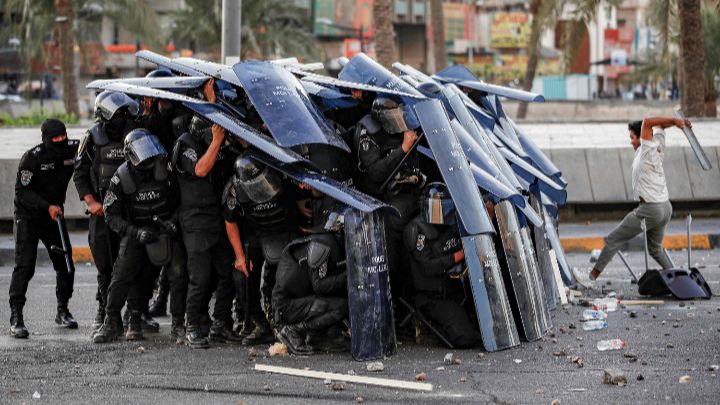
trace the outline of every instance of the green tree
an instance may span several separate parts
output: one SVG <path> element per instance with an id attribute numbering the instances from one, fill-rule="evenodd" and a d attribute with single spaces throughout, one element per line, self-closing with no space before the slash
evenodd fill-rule
<path id="1" fill-rule="evenodd" d="M 309 28 L 309 22 L 306 11 L 294 4 L 283 0 L 274 0 L 252 1 L 247 0 L 242 3 L 241 51 L 243 59 L 250 57 L 265 58 L 277 58 L 290 55 L 296 56 L 315 57 L 317 52 L 316 41 Z M 193 51 L 200 49 L 207 49 L 219 57 L 222 25 L 221 0 L 186 0 L 184 8 L 172 13 L 174 23 L 171 35 L 172 40 L 186 41 Z"/>

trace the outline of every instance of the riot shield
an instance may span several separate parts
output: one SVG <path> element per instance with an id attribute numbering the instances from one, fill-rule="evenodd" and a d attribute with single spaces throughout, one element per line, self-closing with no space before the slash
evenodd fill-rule
<path id="1" fill-rule="evenodd" d="M 476 75 L 471 72 L 468 68 L 462 65 L 453 65 L 437 73 L 434 77 L 440 80 L 457 83 L 461 86 L 477 90 L 486 93 L 526 102 L 544 102 L 545 100 L 543 96 L 539 94 L 517 89 L 485 83 L 480 81 Z"/>
<path id="2" fill-rule="evenodd" d="M 383 217 L 377 212 L 366 213 L 353 209 L 348 209 L 344 213 L 345 240 L 347 267 L 348 297 L 351 331 L 351 354 L 356 361 L 364 361 L 380 359 L 394 354 L 396 349 L 396 339 L 395 335 L 386 242 Z"/>
<path id="3" fill-rule="evenodd" d="M 350 153 L 350 149 L 313 102 L 298 79 L 282 67 L 268 62 L 256 61 L 240 62 L 232 67 L 250 100 L 275 140 L 282 146 L 287 147 L 318 143 L 331 145 Z"/>
<path id="4" fill-rule="evenodd" d="M 205 76 L 194 76 L 190 77 L 184 76 L 176 77 L 151 77 L 119 79 L 111 79 L 95 80 L 89 83 L 85 88 L 98 90 L 109 84 L 114 83 L 128 84 L 133 85 L 158 89 L 162 89 L 175 92 L 184 93 L 201 88 L 209 78 Z"/>
<path id="5" fill-rule="evenodd" d="M 556 284 L 550 251 L 551 247 L 546 235 L 544 224 L 540 226 L 533 226 L 533 232 L 534 244 L 538 265 L 543 282 L 546 299 L 550 310 L 555 309 L 559 300 L 558 289 Z M 530 204 L 543 216 L 543 210 L 539 200 L 535 194 L 530 195 Z M 548 221 L 547 217 L 542 220 Z"/>
<path id="6" fill-rule="evenodd" d="M 150 62 L 162 67 L 169 69 L 174 72 L 180 74 L 187 76 L 195 76 L 202 75 L 203 73 L 178 63 L 171 59 L 151 51 L 146 50 L 142 50 L 135 53 L 136 57 Z"/>
<path id="7" fill-rule="evenodd" d="M 351 82 L 362 83 L 410 94 L 422 98 L 421 93 L 400 79 L 374 60 L 363 53 L 358 53 L 344 66 L 338 76 L 342 80 Z"/>
<path id="8" fill-rule="evenodd" d="M 526 245 L 517 215 L 509 201 L 503 201 L 495 205 L 495 212 L 507 262 L 509 283 L 505 284 L 510 286 L 513 308 L 516 315 L 520 322 L 524 337 L 528 341 L 534 341 L 540 339 L 549 329 L 550 325 L 548 309 L 544 294 L 544 288 L 541 283 L 536 265 L 529 255 L 530 251 L 526 249 Z"/>
<path id="9" fill-rule="evenodd" d="M 468 267 L 468 275 L 470 282 L 484 347 L 486 351 L 491 352 L 514 347 L 520 344 L 518 333 L 503 280 L 494 244 L 491 235 L 472 235 L 461 237 L 465 254 L 465 261 Z"/>

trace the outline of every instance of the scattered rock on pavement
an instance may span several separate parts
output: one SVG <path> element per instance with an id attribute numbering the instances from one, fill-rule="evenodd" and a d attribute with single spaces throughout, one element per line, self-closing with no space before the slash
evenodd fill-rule
<path id="1" fill-rule="evenodd" d="M 603 384 L 609 384 L 614 385 L 623 386 L 627 385 L 627 379 L 623 371 L 617 368 L 612 367 L 604 369 Z"/>
<path id="2" fill-rule="evenodd" d="M 345 389 L 345 384 L 340 382 L 338 382 L 331 385 L 331 389 L 334 391 L 344 391 Z"/>
<path id="3" fill-rule="evenodd" d="M 690 383 L 691 379 L 692 378 L 688 375 L 684 375 L 679 378 L 679 383 L 684 384 Z"/>
<path id="4" fill-rule="evenodd" d="M 637 381 L 643 381 L 645 379 L 643 375 L 641 374 L 639 374 L 636 378 Z"/>
<path id="5" fill-rule="evenodd" d="M 363 403 L 364 403 L 364 398 L 362 397 L 357 397 L 356 399 L 356 403 L 360 404 Z"/>
<path id="6" fill-rule="evenodd" d="M 378 361 L 374 361 L 367 364 L 366 369 L 367 367 L 367 371 L 374 372 L 380 372 L 384 370 L 384 365 L 382 362 Z"/>
<path id="7" fill-rule="evenodd" d="M 146 350 L 145 349 L 143 346 L 140 346 L 135 350 L 139 353 L 145 353 Z"/>
<path id="8" fill-rule="evenodd" d="M 581 357 L 577 356 L 572 356 L 570 360 L 571 360 L 571 363 L 576 364 L 577 367 L 580 368 L 584 367 L 584 361 Z"/>
<path id="9" fill-rule="evenodd" d="M 637 318 L 637 312 L 635 311 L 630 311 L 629 316 L 631 318 Z"/>
<path id="10" fill-rule="evenodd" d="M 560 401 L 556 399 L 552 401 L 551 404 L 552 405 L 560 405 Z"/>
<path id="11" fill-rule="evenodd" d="M 427 375 L 423 372 L 416 374 L 415 378 L 417 382 L 418 381 L 425 381 L 427 376 L 425 376 Z"/>
<path id="12" fill-rule="evenodd" d="M 519 364 L 523 362 L 522 361 L 521 359 L 515 359 L 513 360 L 515 364 Z"/>
<path id="13" fill-rule="evenodd" d="M 638 358 L 638 356 L 636 353 L 632 352 L 625 352 L 623 355 L 624 357 L 629 359 L 630 362 L 636 362 Z"/>
<path id="14" fill-rule="evenodd" d="M 552 356 L 560 357 L 565 356 L 567 355 L 565 351 L 563 350 L 559 350 L 561 351 L 556 351 L 552 353 L 554 355 Z"/>
<path id="15" fill-rule="evenodd" d="M 720 368 L 720 366 L 718 365 L 711 365 L 708 370 L 711 371 L 718 371 Z"/>
<path id="16" fill-rule="evenodd" d="M 272 356 L 284 356 L 288 355 L 288 350 L 287 346 L 282 343 L 278 342 L 269 347 L 268 351 L 271 357 Z"/>

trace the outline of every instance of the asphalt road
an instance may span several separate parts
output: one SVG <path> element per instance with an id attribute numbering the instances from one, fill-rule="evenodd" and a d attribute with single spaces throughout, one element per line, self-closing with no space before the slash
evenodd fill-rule
<path id="1" fill-rule="evenodd" d="M 25 318 L 32 335 L 29 340 L 15 340 L 7 335 L 9 312 L 6 302 L 12 267 L 0 267 L 0 316 L 5 328 L 0 338 L 0 403 L 222 403 L 356 403 L 361 396 L 365 403 L 499 403 L 549 404 L 556 399 L 562 404 L 675 403 L 718 403 L 720 371 L 709 371 L 710 365 L 720 365 L 720 303 L 717 298 L 707 301 L 686 302 L 668 301 L 658 307 L 633 307 L 637 317 L 630 317 L 630 308 L 620 308 L 609 316 L 609 329 L 584 333 L 579 321 L 583 307 L 571 305 L 552 311 L 554 333 L 541 341 L 523 344 L 518 348 L 490 354 L 477 350 L 453 351 L 462 364 L 444 365 L 443 358 L 449 349 L 402 343 L 396 355 L 384 361 L 385 370 L 380 373 L 367 373 L 365 363 L 354 362 L 349 354 L 275 357 L 268 357 L 265 345 L 253 356 L 246 347 L 225 345 L 201 351 L 175 346 L 169 335 L 169 318 L 162 318 L 161 332 L 139 343 L 120 342 L 97 346 L 90 342 L 87 331 L 95 310 L 95 268 L 79 264 L 71 310 L 82 326 L 76 331 L 60 329 L 54 322 L 54 272 L 48 267 L 38 268 L 29 290 Z M 425 372 L 434 390 L 428 393 L 346 384 L 344 391 L 334 391 L 321 380 L 266 374 L 252 370 L 255 363 L 390 378 L 412 381 L 417 373 Z M 624 298 L 638 298 L 635 286 L 630 284 L 628 275 L 617 258 L 603 275 L 603 280 L 592 295 L 611 290 Z M 716 292 L 720 292 L 720 250 L 695 252 L 695 260 L 706 267 L 701 270 Z M 603 370 L 607 367 L 617 367 L 625 372 L 629 385 L 622 387 L 602 384 Z M 599 352 L 595 347 L 597 340 L 619 338 L 626 340 L 627 348 L 621 351 Z M 570 255 L 571 265 L 587 268 L 587 255 Z M 643 255 L 634 252 L 629 260 L 639 273 Z M 570 360 L 571 356 L 581 356 L 585 367 L 579 368 Z M 676 263 L 684 263 L 684 252 L 672 252 Z M 638 355 L 635 363 L 623 355 L 630 351 Z M 679 378 L 690 375 L 689 383 L 680 383 Z"/>

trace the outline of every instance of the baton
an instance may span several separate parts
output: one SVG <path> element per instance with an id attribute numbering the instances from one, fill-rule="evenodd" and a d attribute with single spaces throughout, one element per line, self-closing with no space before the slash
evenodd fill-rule
<path id="1" fill-rule="evenodd" d="M 384 191 L 390 182 L 395 176 L 398 172 L 403 164 L 412 152 L 423 138 L 425 134 L 423 131 L 418 137 L 411 147 L 404 155 L 400 162 L 383 183 L 379 189 L 380 193 L 384 192 Z"/>
<path id="2" fill-rule="evenodd" d="M 708 158 L 695 135 L 692 129 L 686 125 L 681 129 L 688 140 L 692 149 L 704 171 L 712 170 L 712 166 Z M 684 114 L 681 110 L 675 110 L 675 116 L 684 121 L 686 118 Z"/>
<path id="3" fill-rule="evenodd" d="M 75 270 L 74 264 L 72 258 L 72 253 L 65 224 L 64 216 L 58 216 L 57 222 L 61 240 L 63 253 L 65 258 L 67 269 L 69 275 L 74 276 Z"/>

